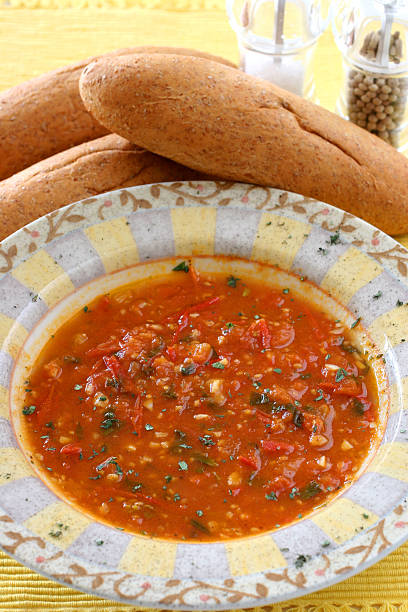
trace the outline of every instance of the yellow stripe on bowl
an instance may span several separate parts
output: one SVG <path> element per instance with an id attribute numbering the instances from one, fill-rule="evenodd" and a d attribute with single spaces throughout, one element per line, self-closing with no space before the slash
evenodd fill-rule
<path id="1" fill-rule="evenodd" d="M 401 343 L 401 341 L 408 341 L 408 315 L 405 308 L 396 307 L 380 316 L 375 319 L 369 328 L 370 335 L 379 348 L 384 347 L 394 346 Z"/>
<path id="2" fill-rule="evenodd" d="M 139 262 L 139 254 L 135 240 L 125 217 L 121 217 L 115 219 L 97 224 L 85 229 L 84 232 L 90 241 L 100 257 L 107 273 L 113 272 L 133 265 Z"/>
<path id="3" fill-rule="evenodd" d="M 256 261 L 268 263 L 276 265 L 285 270 L 289 270 L 297 253 L 310 232 L 311 227 L 309 224 L 285 217 L 268 213 L 264 213 L 261 217 L 252 250 L 251 259 Z"/>
<path id="4" fill-rule="evenodd" d="M 0 417 L 7 419 L 9 419 L 10 416 L 9 411 L 9 398 L 8 389 L 0 385 Z"/>
<path id="5" fill-rule="evenodd" d="M 343 304 L 347 304 L 356 292 L 356 291 L 381 274 L 383 269 L 374 259 L 366 255 L 354 247 L 350 247 L 344 254 L 340 256 L 336 262 L 328 271 L 322 281 L 321 287 L 333 296 L 340 300 Z"/>
<path id="6" fill-rule="evenodd" d="M 176 255 L 213 255 L 214 251 L 214 246 L 216 226 L 216 208 L 210 208 L 184 207 L 171 210 L 171 215 Z"/>
<path id="7" fill-rule="evenodd" d="M 145 575 L 169 578 L 173 577 L 177 548 L 177 544 L 173 542 L 160 541 L 139 537 L 134 537 L 129 543 L 127 548 L 119 564 L 119 568 L 125 571 Z"/>
<path id="8" fill-rule="evenodd" d="M 13 447 L 4 447 L 0 449 L 0 464 L 1 468 L 0 473 L 0 485 L 6 484 L 12 481 L 29 476 L 35 476 L 35 474 L 19 448 Z"/>
<path id="9" fill-rule="evenodd" d="M 74 290 L 74 286 L 65 271 L 54 260 L 46 251 L 40 250 L 32 256 L 26 261 L 20 264 L 12 271 L 12 275 L 25 286 L 31 289 L 34 294 L 38 294 L 43 301 L 50 307 Z"/>
<path id="10" fill-rule="evenodd" d="M 408 408 L 408 377 L 400 378 L 400 383 L 395 383 L 391 386 L 390 393 L 390 414 L 393 414 L 405 408 Z"/>
<path id="11" fill-rule="evenodd" d="M 225 544 L 231 575 L 235 576 L 242 575 L 246 575 L 274 568 L 286 567 L 287 563 L 276 543 L 270 535 L 265 536 L 259 536 L 248 539 L 227 542 Z"/>
<path id="12" fill-rule="evenodd" d="M 368 471 L 371 471 L 386 475 L 404 482 L 408 482 L 408 445 L 400 442 L 392 442 L 381 445 L 373 460 L 368 467 Z"/>
<path id="13" fill-rule="evenodd" d="M 311 517 L 311 520 L 331 538 L 335 542 L 339 544 L 347 541 L 377 521 L 379 517 L 362 506 L 344 497 L 332 502 L 327 509 L 320 510 L 316 515 Z"/>
<path id="14" fill-rule="evenodd" d="M 63 502 L 57 502 L 47 506 L 24 522 L 24 526 L 37 535 L 51 542 L 60 548 L 64 550 L 74 542 L 92 521 L 69 505 Z"/>
<path id="15" fill-rule="evenodd" d="M 23 345 L 28 334 L 27 330 L 17 321 L 8 317 L 0 312 L 0 345 L 2 350 L 10 354 L 15 360 L 22 345 Z"/>

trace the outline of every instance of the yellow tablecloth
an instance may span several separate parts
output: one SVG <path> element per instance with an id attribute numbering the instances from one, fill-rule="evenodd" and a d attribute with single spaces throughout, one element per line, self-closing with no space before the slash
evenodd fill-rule
<path id="1" fill-rule="evenodd" d="M 153 44 L 191 47 L 223 56 L 234 61 L 239 61 L 235 37 L 228 24 L 223 6 L 223 0 L 7 0 L 12 9 L 0 1 L 0 91 L 49 70 L 80 59 L 121 47 Z M 386 559 L 360 574 L 337 585 L 305 597 L 268 608 L 272 611 L 299 612 L 337 611 L 346 612 L 353 610 L 388 612 L 397 611 L 408 612 L 408 543 L 389 555 Z M 135 608 L 95 598 L 61 586 L 23 567 L 0 552 L 0 610 L 44 610 L 53 609 L 57 611 L 90 610 L 131 612 Z M 321 104 L 332 110 L 341 84 L 341 61 L 328 31 L 319 41 L 315 65 L 317 92 Z M 56 9 L 55 6 L 72 7 Z"/>

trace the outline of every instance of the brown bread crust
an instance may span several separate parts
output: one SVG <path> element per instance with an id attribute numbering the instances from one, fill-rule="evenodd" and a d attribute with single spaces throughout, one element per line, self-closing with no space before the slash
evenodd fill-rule
<path id="1" fill-rule="evenodd" d="M 96 61 L 85 69 L 80 80 L 80 91 L 86 107 L 106 127 L 149 150 L 200 171 L 228 179 L 272 186 L 292 191 L 327 202 L 360 216 L 388 233 L 399 234 L 408 231 L 408 160 L 378 138 L 332 113 L 264 81 L 205 59 L 162 54 L 158 55 L 141 55 Z"/>
<path id="2" fill-rule="evenodd" d="M 85 110 L 78 91 L 78 83 L 81 72 L 88 63 L 97 58 L 89 58 L 75 64 L 48 73 L 5 91 L 0 94 L 0 179 L 6 178 L 36 162 L 81 143 L 103 136 L 110 131 L 103 127 Z M 100 57 L 112 57 L 145 52 L 154 53 L 167 53 L 187 55 L 195 55 L 233 66 L 228 60 L 202 52 L 190 49 L 162 47 L 136 47 L 117 50 Z"/>
<path id="3" fill-rule="evenodd" d="M 116 135 L 112 134 L 90 142 L 82 144 L 40 162 L 5 180 L 0 183 L 0 241 L 26 224 L 45 214 L 69 203 L 111 190 L 137 185 L 169 181 L 199 179 L 199 173 L 169 160 L 144 150 Z"/>

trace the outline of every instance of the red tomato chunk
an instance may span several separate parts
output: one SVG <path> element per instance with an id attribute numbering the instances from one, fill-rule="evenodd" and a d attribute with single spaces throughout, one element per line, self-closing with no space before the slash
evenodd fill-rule
<path id="1" fill-rule="evenodd" d="M 371 449 L 378 425 L 377 383 L 360 350 L 351 344 L 349 332 L 342 323 L 291 295 L 290 289 L 273 289 L 249 280 L 217 276 L 203 278 L 192 268 L 180 263 L 179 270 L 159 279 L 123 287 L 95 300 L 60 328 L 41 354 L 27 385 L 25 406 L 26 440 L 47 479 L 69 500 L 98 519 L 132 532 L 172 539 L 203 540 L 227 539 L 266 531 L 288 524 L 324 503 L 353 479 Z"/>

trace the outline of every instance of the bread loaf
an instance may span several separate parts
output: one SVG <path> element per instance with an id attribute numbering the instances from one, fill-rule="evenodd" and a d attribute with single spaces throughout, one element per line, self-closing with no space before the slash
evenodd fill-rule
<path id="1" fill-rule="evenodd" d="M 408 232 L 408 160 L 389 145 L 353 124 L 314 104 L 264 81 L 206 59 L 161 54 L 157 55 L 139 55 L 98 60 L 85 68 L 80 81 L 80 92 L 86 107 L 102 125 L 144 148 L 200 171 L 216 175 L 221 178 L 272 186 L 292 191 L 327 202 L 359 216 L 391 234 Z"/>
<path id="2" fill-rule="evenodd" d="M 111 134 L 88 143 L 82 144 L 40 162 L 5 180 L 0 183 L 0 240 L 38 217 L 69 203 L 107 191 L 135 185 L 176 180 L 192 180 L 198 177 L 198 173 L 171 161 L 146 151 L 115 135 Z"/>
<path id="3" fill-rule="evenodd" d="M 86 65 L 95 58 L 90 58 L 78 63 L 51 72 L 12 88 L 0 94 L 0 180 L 29 166 L 34 163 L 73 146 L 106 135 L 110 131 L 101 126 L 85 109 L 79 96 L 78 85 L 79 76 Z M 117 50 L 106 55 L 110 57 L 142 52 L 157 53 L 168 52 L 187 55 L 192 54 L 212 59 L 233 66 L 229 61 L 202 52 L 188 49 L 161 47 L 138 47 Z"/>

